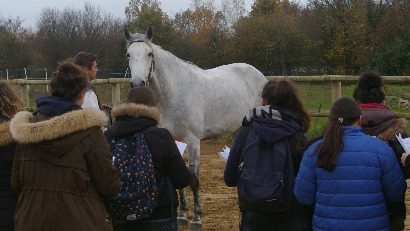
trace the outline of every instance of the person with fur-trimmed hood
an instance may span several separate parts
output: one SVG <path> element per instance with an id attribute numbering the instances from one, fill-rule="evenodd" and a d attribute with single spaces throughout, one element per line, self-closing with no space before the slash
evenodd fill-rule
<path id="1" fill-rule="evenodd" d="M 381 76 L 374 72 L 367 72 L 360 76 L 353 94 L 354 99 L 359 103 L 363 113 L 361 126 L 366 134 L 376 137 L 387 142 L 394 151 L 399 162 L 402 157 L 404 150 L 398 141 L 395 135 L 401 133 L 403 137 L 407 137 L 406 126 L 406 122 L 405 118 L 400 118 L 384 104 L 385 98 L 385 93 L 383 90 L 383 82 Z M 406 215 L 406 209 L 403 196 L 403 200 L 397 204 L 389 204 L 390 222 L 392 230 L 404 230 L 404 222 Z M 406 167 L 410 162 L 410 155 L 402 161 L 403 165 L 402 168 L 407 179 L 410 177 L 410 168 Z"/>
<path id="2" fill-rule="evenodd" d="M 130 90 L 125 103 L 113 107 L 112 112 L 112 116 L 114 120 L 112 127 L 107 130 L 106 134 L 108 142 L 112 142 L 113 140 L 131 136 L 138 132 L 142 132 L 147 142 L 151 154 L 154 167 L 154 174 L 157 182 L 160 182 L 163 177 L 168 177 L 172 183 L 172 195 L 170 195 L 170 191 L 167 187 L 167 184 L 163 184 L 159 191 L 159 198 L 156 206 L 147 222 L 143 221 L 128 221 L 124 223 L 119 221 L 114 221 L 114 228 L 121 231 L 132 230 L 175 230 L 175 227 L 171 224 L 176 223 L 176 219 L 172 222 L 171 210 L 174 215 L 178 206 L 177 195 L 175 189 L 180 189 L 188 186 L 191 181 L 191 175 L 182 158 L 171 134 L 166 128 L 160 128 L 156 127 L 160 120 L 160 112 L 157 107 L 158 103 L 158 99 L 156 95 L 150 88 L 142 87 L 137 87 Z M 162 223 L 158 223 L 155 229 L 149 221 L 153 220 L 168 220 Z M 173 208 L 170 207 L 173 203 Z"/>
<path id="3" fill-rule="evenodd" d="M 12 176 L 12 186 L 14 190 L 20 193 L 15 215 L 15 230 L 57 230 L 61 231 L 82 230 L 114 230 L 100 195 L 114 195 L 119 191 L 120 183 L 116 169 L 113 167 L 109 148 L 102 131 L 107 122 L 104 112 L 94 109 L 81 109 L 85 91 L 88 87 L 88 82 L 80 67 L 69 61 L 64 61 L 59 66 L 51 81 L 51 96 L 40 97 L 36 100 L 37 110 L 33 113 L 25 111 L 17 113 L 10 123 L 10 130 L 17 144 Z"/>
<path id="4" fill-rule="evenodd" d="M 9 127 L 10 125 L 9 120 L 19 111 L 23 110 L 23 104 L 19 97 L 9 84 L 5 83 L 0 83 L 0 230 L 5 231 L 10 231 L 14 230 L 14 215 L 17 202 L 18 194 L 12 191 L 11 186 L 11 175 L 15 150 L 15 143 L 12 138 Z"/>

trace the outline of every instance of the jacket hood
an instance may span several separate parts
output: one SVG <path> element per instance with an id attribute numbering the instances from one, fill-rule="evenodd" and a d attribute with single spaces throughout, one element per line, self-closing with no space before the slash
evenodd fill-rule
<path id="1" fill-rule="evenodd" d="M 41 158 L 48 159 L 59 158 L 75 148 L 87 135 L 94 130 L 89 128 L 102 129 L 107 123 L 107 118 L 104 112 L 94 109 L 86 109 L 84 110 L 77 110 L 65 113 L 61 115 L 37 122 L 30 122 L 32 121 L 36 121 L 37 114 L 36 116 L 29 112 L 25 111 L 17 113 L 11 121 L 10 124 L 10 129 L 12 136 L 17 143 L 23 144 L 34 145 L 44 151 L 44 153 Z"/>
<path id="2" fill-rule="evenodd" d="M 253 120 L 252 125 L 256 133 L 267 143 L 272 144 L 279 141 L 283 139 L 289 138 L 299 132 L 303 133 L 301 128 L 296 122 L 292 121 L 285 121 L 281 120 L 273 119 L 258 118 Z"/>
<path id="3" fill-rule="evenodd" d="M 80 106 L 70 101 L 68 101 L 61 97 L 53 96 L 46 96 L 42 97 L 39 97 L 36 99 L 37 111 L 44 115 L 51 117 L 57 116 L 69 111 L 82 108 Z"/>
<path id="4" fill-rule="evenodd" d="M 84 110 L 77 110 L 62 114 L 62 115 L 50 118 L 50 119 L 34 123 L 30 122 L 34 116 L 32 113 L 25 111 L 17 113 L 11 121 L 10 126 L 11 133 L 13 137 L 18 143 L 27 144 L 31 144 L 46 141 L 52 141 L 56 139 L 64 137 L 70 134 L 85 130 L 92 127 L 104 127 L 107 123 L 107 118 L 104 112 L 94 109 L 86 109 Z"/>
<path id="5" fill-rule="evenodd" d="M 261 138 L 261 139 L 270 144 L 272 144 L 283 139 L 291 137 L 297 133 L 302 133 L 303 135 L 303 130 L 295 116 L 290 112 L 284 109 L 267 105 L 267 106 L 258 107 L 251 110 L 247 115 L 244 120 L 245 123 L 250 122 L 255 131 Z"/>
<path id="6" fill-rule="evenodd" d="M 283 120 L 279 111 L 274 109 L 274 107 L 269 105 L 265 105 L 265 106 L 256 107 L 250 110 L 245 116 L 243 120 L 243 125 L 245 125 L 251 123 L 254 119 L 259 118 L 272 118 L 280 120 Z"/>
<path id="7" fill-rule="evenodd" d="M 5 146 L 10 144 L 14 142 L 13 141 L 10 131 L 10 128 L 9 130 L 10 123 L 9 122 L 0 122 L 0 146 Z"/>
<path id="8" fill-rule="evenodd" d="M 149 107 L 145 105 L 130 103 L 125 103 L 117 106 L 112 109 L 112 115 L 115 119 L 115 121 L 110 129 L 108 130 L 107 135 L 108 140 L 115 138 L 119 138 L 131 135 L 138 131 L 142 131 L 152 126 L 156 126 L 159 122 L 160 118 L 160 113 L 157 107 Z"/>
<path id="9" fill-rule="evenodd" d="M 406 120 L 403 118 L 398 118 L 397 115 L 389 110 L 378 108 L 362 108 L 363 116 L 362 121 L 362 125 L 363 129 L 366 133 L 370 135 L 375 136 L 382 140 L 391 140 L 395 139 L 395 134 L 402 133 L 406 133 Z"/>
<path id="10" fill-rule="evenodd" d="M 139 118 L 140 117 L 146 117 L 154 120 L 158 123 L 160 120 L 160 113 L 158 108 L 156 107 L 150 107 L 145 105 L 132 103 L 123 103 L 116 106 L 113 108 L 111 113 L 113 118 L 116 118 L 126 116 Z"/>

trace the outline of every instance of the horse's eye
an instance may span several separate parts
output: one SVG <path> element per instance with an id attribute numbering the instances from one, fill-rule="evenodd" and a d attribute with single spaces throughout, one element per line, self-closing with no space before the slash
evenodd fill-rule
<path id="1" fill-rule="evenodd" d="M 129 52 L 128 54 L 127 52 L 126 56 L 129 60 L 130 57 Z"/>
<path id="2" fill-rule="evenodd" d="M 153 52 L 151 52 L 147 55 L 149 56 L 153 56 Z"/>

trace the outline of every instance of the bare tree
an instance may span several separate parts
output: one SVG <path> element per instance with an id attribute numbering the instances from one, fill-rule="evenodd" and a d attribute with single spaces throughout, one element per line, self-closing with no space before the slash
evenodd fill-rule
<path id="1" fill-rule="evenodd" d="M 232 27 L 240 18 L 244 16 L 246 12 L 244 0 L 222 0 L 222 10 L 226 23 L 226 24 L 230 31 L 231 32 L 233 31 Z"/>
<path id="2" fill-rule="evenodd" d="M 66 8 L 62 10 L 47 8 L 43 10 L 37 24 L 38 28 L 34 44 L 37 50 L 45 60 L 44 66 L 55 67 L 58 61 L 65 59 L 74 55 L 80 51 L 87 51 L 97 54 L 99 63 L 102 70 L 105 68 L 121 68 L 119 60 L 125 59 L 123 55 L 124 51 L 124 46 L 122 36 L 122 29 L 123 25 L 120 19 L 116 19 L 112 15 L 101 12 L 99 8 L 87 3 L 82 10 L 76 9 Z"/>
<path id="3" fill-rule="evenodd" d="M 130 0 L 125 10 L 125 14 L 126 14 L 129 21 L 134 20 L 138 18 L 141 14 L 143 12 L 147 10 L 148 9 L 160 10 L 160 2 L 157 0 Z"/>

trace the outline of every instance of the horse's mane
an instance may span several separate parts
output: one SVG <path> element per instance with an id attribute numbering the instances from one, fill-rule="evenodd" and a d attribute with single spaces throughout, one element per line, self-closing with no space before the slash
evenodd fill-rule
<path id="1" fill-rule="evenodd" d="M 153 43 L 149 40 L 148 40 L 144 34 L 141 34 L 137 33 L 132 35 L 132 40 L 130 41 L 137 41 L 137 40 L 145 42 L 149 47 L 158 49 L 168 55 L 168 56 L 175 57 L 177 61 L 179 61 L 183 63 L 185 63 L 193 67 L 201 70 L 204 70 L 192 62 L 184 60 L 180 58 L 168 51 L 164 49 L 159 45 Z M 128 50 L 128 46 L 132 43 L 128 43 L 127 46 L 127 48 Z"/>
<path id="2" fill-rule="evenodd" d="M 148 45 L 156 49 L 158 49 L 163 52 L 167 55 L 175 58 L 177 62 L 178 61 L 181 61 L 179 62 L 185 63 L 193 67 L 201 70 L 204 70 L 195 64 L 189 61 L 184 60 L 175 55 L 169 51 L 162 48 L 162 47 L 151 42 L 147 42 L 147 46 Z"/>

